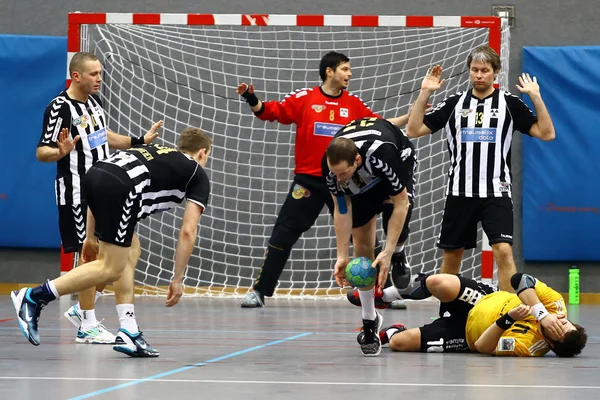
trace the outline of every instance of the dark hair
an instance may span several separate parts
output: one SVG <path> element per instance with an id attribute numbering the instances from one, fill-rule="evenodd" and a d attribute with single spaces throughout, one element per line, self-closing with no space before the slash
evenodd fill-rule
<path id="1" fill-rule="evenodd" d="M 493 69 L 497 73 L 501 68 L 501 60 L 497 52 L 492 48 L 488 46 L 484 45 L 476 48 L 472 50 L 467 59 L 467 67 L 470 71 L 472 61 L 487 63 L 489 63 Z"/>
<path id="2" fill-rule="evenodd" d="M 204 133 L 200 128 L 189 127 L 184 129 L 179 138 L 178 145 L 179 150 L 185 153 L 190 153 L 194 154 L 202 149 L 206 149 L 207 152 L 211 150 L 212 140 L 206 133 Z"/>
<path id="3" fill-rule="evenodd" d="M 559 357 L 573 357 L 579 355 L 585 346 L 587 342 L 587 334 L 585 329 L 579 325 L 573 324 L 577 330 L 572 330 L 565 334 L 564 338 L 560 341 L 553 342 L 552 351 Z"/>
<path id="4" fill-rule="evenodd" d="M 327 77 L 326 72 L 327 68 L 331 68 L 334 72 L 340 64 L 349 62 L 350 60 L 346 55 L 333 51 L 331 51 L 323 56 L 320 62 L 319 67 L 319 73 L 321 78 L 324 83 Z"/>
<path id="5" fill-rule="evenodd" d="M 330 143 L 327 148 L 326 153 L 327 159 L 331 165 L 337 165 L 343 161 L 347 161 L 348 165 L 353 165 L 355 161 L 356 157 L 358 153 L 358 149 L 354 142 L 350 139 L 341 137 L 343 138 L 334 138 Z"/>
<path id="6" fill-rule="evenodd" d="M 74 54 L 74 55 L 69 64 L 69 72 L 71 76 L 74 72 L 78 72 L 82 74 L 85 72 L 85 63 L 88 61 L 96 61 L 98 60 L 97 56 L 91 53 L 87 52 L 78 52 Z"/>

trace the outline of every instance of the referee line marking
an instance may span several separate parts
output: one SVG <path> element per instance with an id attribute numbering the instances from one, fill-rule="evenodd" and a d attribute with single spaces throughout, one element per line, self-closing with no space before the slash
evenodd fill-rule
<path id="1" fill-rule="evenodd" d="M 506 388 L 529 389 L 586 389 L 595 390 L 600 389 L 600 386 L 556 385 L 529 385 L 507 384 L 459 384 L 437 383 L 420 383 L 376 382 L 343 382 L 297 381 L 265 381 L 247 380 L 177 379 L 164 379 L 151 377 L 142 379 L 110 378 L 90 378 L 68 377 L 16 377 L 0 376 L 0 380 L 53 380 L 76 381 L 99 381 L 128 382 L 128 383 L 70 399 L 71 400 L 82 399 L 97 395 L 143 382 L 178 383 L 221 384 L 288 385 L 319 386 L 377 386 L 400 387 L 446 387 L 469 388 Z M 184 370 L 194 368 L 190 366 L 165 373 L 154 376 L 166 376 Z M 213 359 L 202 363 L 196 364 L 196 366 L 213 362 Z M 235 355 L 229 355 L 218 358 L 231 357 Z M 281 341 L 293 340 L 289 338 Z M 267 344 L 262 346 L 263 348 L 271 344 Z M 249 349 L 241 352 L 253 351 Z"/>
<path id="2" fill-rule="evenodd" d="M 163 377 L 186 371 L 194 368 L 241 355 L 267 347 L 276 345 L 288 341 L 311 335 L 311 331 L 293 336 L 252 347 L 202 362 L 153 375 L 149 377 L 139 379 L 129 380 L 129 382 L 103 389 L 92 392 L 79 396 L 68 399 L 70 400 L 78 400 L 85 399 L 135 385 L 146 382 L 150 382 L 158 380 Z"/>

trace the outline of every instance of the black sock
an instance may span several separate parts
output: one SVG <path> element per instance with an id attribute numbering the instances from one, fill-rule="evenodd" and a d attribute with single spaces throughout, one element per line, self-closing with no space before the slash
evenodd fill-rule
<path id="1" fill-rule="evenodd" d="M 56 297 L 52 291 L 49 286 L 49 282 L 47 282 L 34 288 L 30 291 L 30 299 L 38 303 L 47 303 L 56 299 Z"/>

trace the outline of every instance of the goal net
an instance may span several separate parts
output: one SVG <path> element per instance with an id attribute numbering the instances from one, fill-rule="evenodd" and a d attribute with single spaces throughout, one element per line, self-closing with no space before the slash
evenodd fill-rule
<path id="1" fill-rule="evenodd" d="M 352 76 L 349 90 L 358 95 L 376 112 L 385 117 L 404 115 L 418 94 L 422 78 L 431 65 L 442 64 L 447 82 L 434 96 L 434 103 L 469 87 L 466 59 L 469 52 L 478 45 L 488 44 L 500 51 L 503 63 L 498 85 L 506 88 L 508 73 L 508 31 L 496 17 L 367 17 L 333 16 L 137 14 L 70 14 L 69 52 L 88 51 L 95 53 L 103 63 L 104 71 L 101 93 L 111 130 L 138 137 L 160 118 L 166 121 L 157 141 L 176 146 L 179 133 L 187 126 L 200 127 L 212 136 L 215 145 L 206 170 L 211 181 L 211 197 L 207 211 L 201 218 L 197 246 L 190 261 L 184 282 L 188 293 L 219 295 L 245 293 L 258 275 L 269 236 L 292 180 L 295 126 L 259 121 L 235 92 L 239 82 L 252 82 L 262 100 L 279 100 L 295 89 L 319 85 L 318 63 L 325 53 L 334 50 L 345 53 L 351 60 Z M 416 206 L 413 212 L 408 250 L 413 272 L 433 272 L 439 268 L 441 253 L 436 247 L 446 190 L 447 154 L 444 136 L 439 132 L 415 141 L 419 162 Z M 278 285 L 277 295 L 335 296 L 341 294 L 332 277 L 335 252 L 335 236 L 331 217 L 325 208 L 314 225 L 296 244 Z M 164 293 L 171 279 L 178 233 L 183 207 L 154 215 L 138 224 L 143 253 L 135 275 L 140 291 L 149 294 Z M 481 277 L 481 231 L 478 249 L 466 252 L 462 268 L 464 276 Z"/>

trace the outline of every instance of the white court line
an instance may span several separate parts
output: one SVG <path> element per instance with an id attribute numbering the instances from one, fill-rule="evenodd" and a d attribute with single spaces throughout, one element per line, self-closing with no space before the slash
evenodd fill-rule
<path id="1" fill-rule="evenodd" d="M 508 388 L 531 389 L 590 389 L 595 390 L 600 389 L 600 386 L 578 386 L 572 385 L 568 386 L 560 385 L 528 385 L 494 384 L 458 384 L 436 383 L 403 383 L 381 382 L 330 382 L 308 381 L 266 381 L 244 380 L 206 380 L 184 379 L 153 379 L 146 382 L 147 383 L 157 382 L 170 383 L 207 383 L 230 384 L 254 384 L 271 385 L 275 384 L 286 385 L 327 386 L 379 386 L 402 387 L 453 387 L 476 388 Z M 122 378 L 102 378 L 58 377 L 18 377 L 0 376 L 0 380 L 65 380 L 82 381 L 115 381 L 124 382 L 137 381 L 140 379 L 134 378 L 130 379 Z"/>

